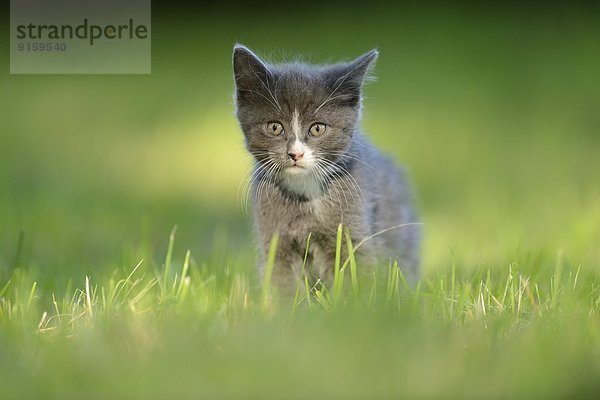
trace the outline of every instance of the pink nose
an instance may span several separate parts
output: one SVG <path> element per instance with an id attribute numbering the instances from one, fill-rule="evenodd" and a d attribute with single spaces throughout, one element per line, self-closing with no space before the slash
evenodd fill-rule
<path id="1" fill-rule="evenodd" d="M 287 154 L 295 161 L 296 161 L 300 160 L 303 157 L 304 153 L 291 153 L 291 152 Z"/>

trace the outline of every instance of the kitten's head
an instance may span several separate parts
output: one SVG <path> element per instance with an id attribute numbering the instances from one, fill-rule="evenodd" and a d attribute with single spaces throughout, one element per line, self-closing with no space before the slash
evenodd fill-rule
<path id="1" fill-rule="evenodd" d="M 361 102 L 361 87 L 368 71 L 378 54 L 375 49 L 350 62 L 321 66 L 294 63 L 273 65 L 264 62 L 245 46 L 235 45 L 233 56 L 233 66 L 235 78 L 237 115 L 243 132 L 248 150 L 267 171 L 291 175 L 305 174 L 335 162 L 348 150 L 359 121 Z"/>

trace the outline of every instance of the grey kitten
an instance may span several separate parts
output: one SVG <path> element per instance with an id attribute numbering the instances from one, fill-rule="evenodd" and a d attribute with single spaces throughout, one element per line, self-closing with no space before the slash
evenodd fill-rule
<path id="1" fill-rule="evenodd" d="M 319 66 L 296 62 L 285 64 L 267 64 L 246 47 L 236 44 L 233 54 L 233 66 L 236 86 L 235 99 L 238 117 L 248 150 L 256 160 L 251 183 L 255 222 L 258 234 L 263 270 L 271 239 L 278 232 L 279 240 L 272 280 L 281 287 L 294 288 L 298 280 L 308 276 L 311 281 L 330 281 L 333 275 L 337 227 L 341 223 L 349 228 L 355 246 L 362 241 L 356 253 L 360 265 L 397 261 L 409 282 L 415 283 L 419 275 L 420 230 L 412 203 L 410 189 L 402 171 L 395 167 L 393 162 L 374 148 L 360 131 L 361 91 L 367 73 L 378 56 L 378 50 L 373 50 L 350 62 Z M 303 270 L 308 234 L 312 237 Z"/>

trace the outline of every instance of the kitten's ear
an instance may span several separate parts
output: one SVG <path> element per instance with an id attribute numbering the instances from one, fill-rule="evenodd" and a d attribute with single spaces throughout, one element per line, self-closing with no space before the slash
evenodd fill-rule
<path id="1" fill-rule="evenodd" d="M 377 58 L 379 53 L 377 49 L 373 49 L 348 63 L 335 65 L 332 74 L 333 81 L 331 85 L 336 94 L 338 103 L 350 106 L 355 106 L 360 103 L 361 91 L 363 84 L 368 77 L 368 74 Z"/>
<path id="2" fill-rule="evenodd" d="M 368 74 L 378 57 L 379 53 L 377 49 L 373 49 L 368 52 L 362 55 L 349 63 L 349 78 L 355 81 L 360 84 L 363 83 Z"/>
<path id="3" fill-rule="evenodd" d="M 266 64 L 248 48 L 239 44 L 235 44 L 233 51 L 233 67 L 236 86 L 237 91 L 254 90 L 261 88 L 261 81 L 266 83 L 269 79 L 271 74 Z"/>

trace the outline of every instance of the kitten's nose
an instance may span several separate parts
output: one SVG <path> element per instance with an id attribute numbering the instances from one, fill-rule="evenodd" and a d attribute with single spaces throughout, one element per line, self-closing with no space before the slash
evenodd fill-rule
<path id="1" fill-rule="evenodd" d="M 298 161 L 299 160 L 303 157 L 304 153 L 305 152 L 298 153 L 288 152 L 288 154 L 294 161 Z"/>

